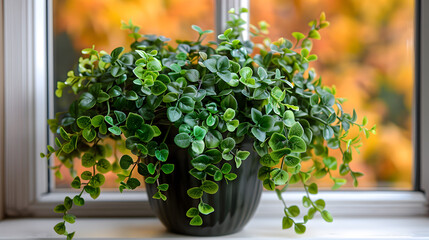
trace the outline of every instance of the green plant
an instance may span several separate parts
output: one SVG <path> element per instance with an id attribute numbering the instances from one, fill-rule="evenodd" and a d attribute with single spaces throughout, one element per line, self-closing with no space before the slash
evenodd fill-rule
<path id="1" fill-rule="evenodd" d="M 190 174 L 201 181 L 201 186 L 188 189 L 190 198 L 200 199 L 199 205 L 187 210 L 191 225 L 202 225 L 201 214 L 209 214 L 216 210 L 201 199 L 204 194 L 215 194 L 218 189 L 217 181 L 232 181 L 238 176 L 231 171 L 231 164 L 239 166 L 249 156 L 249 152 L 237 149 L 236 145 L 247 135 L 254 139 L 254 150 L 259 154 L 261 167 L 257 174 L 266 190 L 276 191 L 284 206 L 283 229 L 294 227 L 296 233 L 304 233 L 306 222 L 319 212 L 326 221 L 331 222 L 332 218 L 322 199 L 314 200 L 312 195 L 318 192 L 317 184 L 312 177 L 319 178 L 329 175 L 334 183 L 333 189 L 337 189 L 347 181 L 333 176 L 331 172 L 338 171 L 342 176 L 350 174 L 357 187 L 357 178 L 363 175 L 351 169 L 349 164 L 352 160 L 352 150 L 361 147 L 360 136 L 348 137 L 350 127 L 355 126 L 368 137 L 370 132 L 375 133 L 375 127 L 366 129 L 367 119 L 363 118 L 362 124 L 356 123 L 357 117 L 355 110 L 351 115 L 342 111 L 344 99 L 335 97 L 335 89 L 322 85 L 321 78 L 317 78 L 314 70 L 309 68 L 309 62 L 317 60 L 317 55 L 311 54 L 312 39 L 320 39 L 319 30 L 329 25 L 322 12 L 320 19 L 309 22 L 310 29 L 307 35 L 297 32 L 292 33 L 294 42 L 282 38 L 274 42 L 265 39 L 263 44 L 254 45 L 252 41 L 243 41 L 240 37 L 245 22 L 238 15 L 248 10 L 242 9 L 237 13 L 232 9 L 228 29 L 218 36 L 219 43 L 202 44 L 205 34 L 212 33 L 197 26 L 191 26 L 198 34 L 197 41 L 177 41 L 178 46 L 174 47 L 166 43 L 169 39 L 152 35 L 139 35 L 139 27 L 123 23 L 122 27 L 131 31 L 131 35 L 135 40 L 129 52 L 125 52 L 123 47 L 116 48 L 110 54 L 90 48 L 82 50 L 85 57 L 80 58 L 77 72 L 69 71 L 66 82 L 58 82 L 56 94 L 60 98 L 64 89 L 69 89 L 80 97 L 72 102 L 68 112 L 56 114 L 56 119 L 49 119 L 50 130 L 60 136 L 55 139 L 55 146 L 48 146 L 48 153 L 40 155 L 49 159 L 54 152 L 61 163 L 52 168 L 60 178 L 60 167 L 70 168 L 73 175 L 75 159 L 88 170 L 75 177 L 71 184 L 73 188 L 80 189 L 80 193 L 73 197 L 66 197 L 63 204 L 56 206 L 54 211 L 63 214 L 63 220 L 54 227 L 55 231 L 70 239 L 75 235 L 66 231 L 65 223 L 75 223 L 75 217 L 68 212 L 73 205 L 82 206 L 85 202 L 82 196 L 85 192 L 95 199 L 100 195 L 100 188 L 105 181 L 104 173 L 115 171 L 120 181 L 119 191 L 140 187 L 142 176 L 147 184 L 156 184 L 159 191 L 152 198 L 168 201 L 163 193 L 168 190 L 170 184 L 158 181 L 161 174 L 171 174 L 175 165 L 166 163 L 169 153 L 165 140 L 171 128 L 177 128 L 179 133 L 173 138 L 177 146 L 190 149 L 193 169 Z M 306 193 L 301 202 L 308 211 L 300 222 L 295 219 L 300 213 L 299 206 L 287 206 L 281 195 L 290 184 L 301 183 Z M 252 26 L 252 36 L 264 36 L 268 24 L 261 22 L 259 27 Z M 112 143 L 115 149 L 124 145 L 129 152 L 119 158 L 116 151 L 112 151 Z M 329 154 L 329 149 L 340 149 L 342 156 L 341 162 Z M 116 161 L 112 163 L 105 158 L 113 153 Z M 156 159 L 156 163 L 148 163 L 143 160 L 148 157 Z M 302 167 L 301 162 L 307 162 L 306 167 Z"/>

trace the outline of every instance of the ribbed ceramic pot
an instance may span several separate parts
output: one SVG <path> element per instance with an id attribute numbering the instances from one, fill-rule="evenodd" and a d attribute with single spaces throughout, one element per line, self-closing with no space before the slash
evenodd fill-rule
<path id="1" fill-rule="evenodd" d="M 167 197 L 167 201 L 157 200 L 152 198 L 153 194 L 157 191 L 155 184 L 147 184 L 146 186 L 150 204 L 156 215 L 166 227 L 171 232 L 188 235 L 199 236 L 215 236 L 226 235 L 241 231 L 254 214 L 259 203 L 262 191 L 262 185 L 257 177 L 257 173 L 259 168 L 259 155 L 253 150 L 252 141 L 246 140 L 236 146 L 239 149 L 249 151 L 250 155 L 242 164 L 240 168 L 236 169 L 234 161 L 229 162 L 233 167 L 231 171 L 239 176 L 233 181 L 225 181 L 217 182 L 219 186 L 218 192 L 212 195 L 207 194 L 203 197 L 203 201 L 214 207 L 215 211 L 208 215 L 202 215 L 203 222 L 203 226 L 189 226 L 190 218 L 186 217 L 186 213 L 189 208 L 198 206 L 199 200 L 192 199 L 186 194 L 189 188 L 198 186 L 202 183 L 193 177 L 188 173 L 192 168 L 190 163 L 191 159 L 186 149 L 182 149 L 178 147 L 172 142 L 168 145 L 170 153 L 167 162 L 175 164 L 175 169 L 173 173 L 168 175 L 162 174 L 160 178 L 160 182 L 170 184 L 169 190 L 164 193 Z"/>

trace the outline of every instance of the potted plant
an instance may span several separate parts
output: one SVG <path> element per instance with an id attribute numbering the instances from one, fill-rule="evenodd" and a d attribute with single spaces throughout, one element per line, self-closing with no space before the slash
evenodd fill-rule
<path id="1" fill-rule="evenodd" d="M 319 30 L 329 25 L 322 12 L 319 20 L 310 21 L 308 35 L 297 32 L 292 33 L 294 41 L 282 38 L 274 42 L 265 39 L 262 45 L 240 39 L 244 21 L 238 16 L 247 9 L 241 9 L 237 12 L 230 10 L 229 28 L 218 36 L 219 43 L 202 44 L 205 35 L 212 32 L 192 25 L 198 36 L 196 41 L 177 41 L 177 48 L 167 44 L 168 38 L 151 35 L 139 35 L 139 28 L 131 23 L 123 25 L 134 39 L 129 52 L 125 52 L 123 47 L 116 48 L 110 54 L 90 48 L 83 50 L 77 71 L 69 71 L 66 82 L 58 82 L 56 94 L 60 98 L 63 91 L 69 89 L 79 97 L 70 104 L 69 112 L 57 114 L 55 119 L 49 120 L 50 129 L 59 135 L 55 140 L 55 146 L 48 146 L 48 154 L 40 154 L 48 159 L 54 153 L 62 164 L 52 167 L 57 173 L 61 167 L 73 169 L 76 164 L 88 169 L 75 177 L 70 186 L 81 191 L 74 196 L 65 198 L 64 203 L 55 207 L 54 211 L 63 214 L 63 220 L 54 227 L 55 231 L 70 239 L 75 235 L 66 231 L 65 223 L 75 223 L 75 217 L 69 213 L 73 205 L 84 206 L 84 193 L 96 199 L 105 180 L 104 173 L 115 171 L 120 181 L 119 191 L 136 189 L 145 181 L 151 205 L 160 219 L 170 231 L 194 235 L 222 235 L 239 231 L 253 215 L 259 201 L 262 188 L 276 192 L 280 200 L 289 185 L 300 183 L 305 191 L 302 201 L 303 207 L 308 209 L 301 222 L 295 219 L 301 212 L 298 206 L 284 206 L 283 229 L 292 228 L 298 233 L 305 233 L 305 223 L 318 212 L 328 223 L 333 220 L 322 199 L 314 201 L 311 195 L 318 192 L 317 179 L 329 174 L 336 190 L 347 181 L 332 174 L 337 170 L 341 176 L 350 175 L 357 187 L 357 180 L 362 174 L 351 169 L 352 151 L 361 145 L 359 136 L 348 136 L 350 127 L 356 127 L 368 137 L 376 128 L 366 129 L 367 118 L 363 118 L 362 124 L 357 123 L 357 112 L 345 113 L 342 108 L 344 99 L 335 97 L 335 89 L 323 85 L 321 80 L 309 66 L 318 57 L 311 53 L 313 39 L 320 39 Z M 115 161 L 107 161 L 108 145 L 124 145 L 128 152 Z M 252 26 L 253 36 L 262 36 L 267 24 L 260 24 L 260 28 Z M 343 158 L 338 160 L 329 153 L 329 149 L 339 149 Z"/>

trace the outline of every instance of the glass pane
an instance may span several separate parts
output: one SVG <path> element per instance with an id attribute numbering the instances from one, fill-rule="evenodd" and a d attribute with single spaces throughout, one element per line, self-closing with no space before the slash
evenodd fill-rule
<path id="1" fill-rule="evenodd" d="M 140 33 L 162 35 L 172 39 L 193 39 L 198 37 L 195 31 L 191 29 L 191 24 L 196 24 L 205 29 L 214 29 L 214 0 L 126 0 L 53 0 L 54 58 L 54 81 L 64 81 L 69 70 L 75 68 L 82 49 L 94 46 L 98 50 L 104 50 L 109 53 L 117 46 L 129 46 L 133 39 L 128 36 L 128 32 L 120 29 L 121 20 L 128 22 L 131 18 L 134 24 L 141 27 Z M 70 103 L 74 100 L 74 95 L 65 93 L 61 99 L 55 98 L 54 108 L 55 112 L 66 111 Z M 64 166 L 61 170 L 63 180 L 55 179 L 55 189 L 70 188 L 71 176 Z M 108 173 L 104 188 L 113 188 L 117 186 L 115 173 Z M 79 164 L 76 160 L 76 168 L 78 175 L 83 171 Z M 214 34 L 210 35 L 205 41 L 214 40 Z M 59 160 L 55 160 L 55 165 L 59 165 Z M 112 147 L 114 153 L 119 150 Z M 110 157 L 110 161 L 114 162 L 114 157 Z M 118 152 L 119 157 L 123 154 Z"/>
<path id="2" fill-rule="evenodd" d="M 320 58 L 313 66 L 326 84 L 337 86 L 337 96 L 349 99 L 344 105 L 345 109 L 350 112 L 355 108 L 361 120 L 364 115 L 370 119 L 370 125 L 377 124 L 377 134 L 364 142 L 360 155 L 354 154 L 355 158 L 351 168 L 365 173 L 364 177 L 360 178 L 360 189 L 388 188 L 393 189 L 412 189 L 413 152 L 411 140 L 412 130 L 412 110 L 414 58 L 413 54 L 414 35 L 413 31 L 414 9 L 414 0 L 378 1 L 365 0 L 355 1 L 333 0 L 328 2 L 321 0 L 298 0 L 292 1 L 273 0 L 251 1 L 251 23 L 255 25 L 263 19 L 270 24 L 269 36 L 273 41 L 282 36 L 292 40 L 291 32 L 308 32 L 308 22 L 317 18 L 323 10 L 331 24 L 328 28 L 321 31 L 322 39 L 315 42 L 313 52 Z M 325 187 L 333 186 L 327 177 Z"/>

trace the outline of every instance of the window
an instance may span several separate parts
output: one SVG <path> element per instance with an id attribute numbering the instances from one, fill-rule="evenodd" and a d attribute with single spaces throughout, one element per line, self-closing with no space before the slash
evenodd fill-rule
<path id="1" fill-rule="evenodd" d="M 120 1 L 116 0 L 104 1 L 67 0 L 65 1 L 53 0 L 53 62 L 53 86 L 55 90 L 57 81 L 64 81 L 64 77 L 70 69 L 74 69 L 83 49 L 94 45 L 97 50 L 104 50 L 110 53 L 115 48 L 120 45 L 127 47 L 131 44 L 132 37 L 128 37 L 128 32 L 120 29 L 121 20 L 127 21 L 131 20 L 141 28 L 140 32 L 144 34 L 153 34 L 165 36 L 172 39 L 170 43 L 174 43 L 174 39 L 191 39 L 197 36 L 190 26 L 196 22 L 204 29 L 214 29 L 214 0 L 199 0 L 194 2 L 187 0 L 159 1 Z M 52 190 L 70 189 L 71 176 L 66 168 L 61 168 L 61 174 L 64 179 L 52 178 Z M 75 99 L 75 94 L 68 94 L 60 98 L 54 97 L 54 112 L 68 111 L 69 103 Z M 104 191 L 117 191 L 116 174 L 110 173 L 106 175 L 107 181 L 103 186 Z M 204 41 L 215 41 L 213 34 Z M 76 164 L 79 175 L 83 170 Z M 60 165 L 59 161 L 55 159 L 55 165 Z M 190 6 L 186 8 L 180 7 L 184 5 Z M 109 160 L 114 161 L 113 155 Z M 118 153 L 120 159 L 121 153 Z M 71 56 L 66 58 L 63 56 Z"/>
<path id="2" fill-rule="evenodd" d="M 52 32 L 46 27 L 52 19 L 52 8 L 51 1 L 46 2 L 42 0 L 26 1 L 4 0 L 5 52 L 5 87 L 4 91 L 5 161 L 5 193 L 6 215 L 11 216 L 52 216 L 52 207 L 62 200 L 62 193 L 48 193 L 48 175 L 45 162 L 37 157 L 48 141 L 46 119 L 51 111 L 47 106 L 53 98 L 51 88 L 45 79 L 53 77 L 53 69 L 47 66 L 52 66 L 53 59 L 48 57 L 53 55 L 52 50 L 46 46 L 47 40 L 52 39 Z M 391 214 L 390 209 L 396 208 L 395 214 L 423 214 L 422 208 L 425 203 L 421 190 L 429 188 L 429 145 L 429 127 L 419 124 L 429 120 L 429 96 L 422 93 L 429 89 L 428 83 L 418 80 L 429 78 L 429 69 L 420 66 L 429 65 L 429 48 L 419 43 L 429 41 L 429 31 L 422 26 L 429 26 L 429 3 L 417 0 L 417 28 L 416 95 L 417 100 L 415 107 L 416 112 L 415 139 L 417 177 L 415 192 L 364 192 L 336 193 L 326 192 L 321 194 L 330 204 L 331 209 L 337 207 L 347 214 Z M 122 194 L 111 193 L 103 194 L 96 205 L 90 200 L 83 208 L 77 209 L 76 214 L 82 216 L 140 216 L 153 214 L 144 199 L 148 198 L 142 193 L 130 193 Z M 266 212 L 277 212 L 279 208 L 274 195 L 265 193 L 261 207 Z M 248 5 L 248 1 L 217 0 L 216 7 L 220 12 L 224 12 L 232 6 L 243 3 Z M 298 195 L 288 194 L 288 200 L 299 201 Z M 222 26 L 222 21 L 218 19 L 216 26 Z M 128 204 L 117 204 L 125 200 Z M 358 208 L 359 212 L 351 210 Z M 16 31 L 18 25 L 21 30 Z"/>
<path id="3" fill-rule="evenodd" d="M 268 37 L 274 40 L 292 32 L 303 31 L 308 28 L 307 23 L 324 11 L 330 24 L 329 28 L 321 30 L 321 40 L 314 42 L 312 53 L 318 55 L 319 60 L 311 65 L 323 79 L 324 84 L 336 86 L 337 96 L 348 98 L 343 107 L 350 113 L 355 108 L 358 113 L 359 122 L 365 114 L 370 120 L 369 125 L 377 124 L 377 134 L 368 139 L 362 138 L 364 145 L 361 149 L 361 154 L 355 154 L 352 168 L 365 173 L 359 182 L 359 188 L 354 189 L 350 180 L 344 189 L 363 190 L 380 189 L 411 190 L 413 185 L 413 171 L 412 116 L 414 77 L 414 0 L 398 0 L 393 2 L 373 1 L 348 1 L 334 0 L 327 4 L 323 1 L 317 0 L 289 1 L 268 0 L 264 1 L 250 1 L 250 20 L 253 25 L 264 19 L 270 24 Z M 331 187 L 331 181 L 327 178 L 326 187 Z M 293 39 L 289 34 L 288 38 Z"/>

